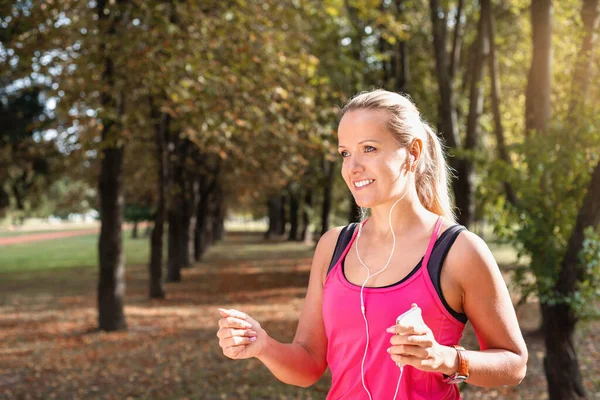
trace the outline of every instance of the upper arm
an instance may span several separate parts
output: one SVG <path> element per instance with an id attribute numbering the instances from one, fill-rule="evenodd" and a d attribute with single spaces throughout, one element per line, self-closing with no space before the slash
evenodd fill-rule
<path id="1" fill-rule="evenodd" d="M 527 349 L 522 335 L 508 289 L 498 266 L 491 252 L 485 242 L 472 232 L 464 231 L 458 236 L 447 257 L 448 266 L 453 270 L 462 291 L 463 302 L 463 309 L 469 318 L 477 335 L 482 350 L 490 348 L 508 350 L 521 356 L 527 356 Z"/>
<path id="2" fill-rule="evenodd" d="M 303 309 L 301 313 L 296 333 L 293 342 L 302 346 L 312 355 L 320 371 L 319 377 L 324 372 L 327 366 L 326 356 L 327 348 L 327 341 L 322 314 L 323 283 L 324 283 L 323 277 L 328 267 L 340 232 L 343 227 L 338 227 L 330 230 L 321 237 L 318 243 L 313 257 L 308 287 Z"/>

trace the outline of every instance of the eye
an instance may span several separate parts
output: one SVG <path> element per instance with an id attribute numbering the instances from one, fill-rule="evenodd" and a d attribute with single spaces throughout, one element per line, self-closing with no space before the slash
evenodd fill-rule
<path id="1" fill-rule="evenodd" d="M 348 153 L 347 151 L 341 151 L 340 154 L 342 157 L 343 158 L 347 157 L 347 155 L 344 155 Z"/>
<path id="2" fill-rule="evenodd" d="M 366 147 L 365 145 L 365 152 L 371 152 L 377 150 L 372 146 L 367 145 Z M 370 149 L 372 150 L 369 150 Z"/>

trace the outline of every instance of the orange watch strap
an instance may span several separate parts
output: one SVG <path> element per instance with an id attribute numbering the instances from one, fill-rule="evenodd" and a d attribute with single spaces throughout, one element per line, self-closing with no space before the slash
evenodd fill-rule
<path id="1" fill-rule="evenodd" d="M 457 350 L 457 351 L 459 362 L 458 371 L 457 371 L 459 375 L 467 377 L 469 376 L 469 360 L 465 349 L 462 346 L 456 345 L 451 346 Z"/>

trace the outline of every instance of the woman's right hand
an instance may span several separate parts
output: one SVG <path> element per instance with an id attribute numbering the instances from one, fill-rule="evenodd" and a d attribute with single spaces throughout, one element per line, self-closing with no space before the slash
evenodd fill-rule
<path id="1" fill-rule="evenodd" d="M 267 334 L 258 322 L 246 314 L 237 310 L 231 309 L 228 310 L 219 308 L 219 312 L 222 318 L 218 321 L 219 329 L 216 336 L 219 338 L 219 344 L 222 349 L 225 356 L 232 359 L 246 359 L 258 356 L 266 346 L 267 340 Z"/>

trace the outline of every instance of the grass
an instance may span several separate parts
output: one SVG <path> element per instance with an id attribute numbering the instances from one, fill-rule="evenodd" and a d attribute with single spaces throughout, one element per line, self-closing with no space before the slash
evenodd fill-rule
<path id="1" fill-rule="evenodd" d="M 0 247 L 0 274 L 20 272 L 32 273 L 36 271 L 78 267 L 83 268 L 97 267 L 98 263 L 98 234 L 56 239 L 31 243 L 17 244 Z M 124 231 L 124 251 L 127 264 L 146 264 L 149 259 L 149 238 L 142 237 L 138 239 L 131 239 L 129 232 Z"/>

